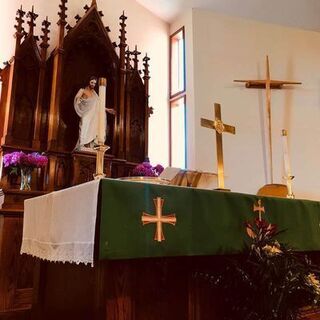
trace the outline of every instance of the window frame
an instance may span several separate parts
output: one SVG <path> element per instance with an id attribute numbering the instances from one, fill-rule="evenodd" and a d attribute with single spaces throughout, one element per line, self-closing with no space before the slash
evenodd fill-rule
<path id="1" fill-rule="evenodd" d="M 185 43 L 185 27 L 183 26 L 180 28 L 172 34 L 170 35 L 169 40 L 169 89 L 170 101 L 181 95 L 185 94 L 186 90 L 186 64 Z M 183 47 L 183 67 L 184 71 L 183 84 L 183 90 L 177 92 L 172 94 L 172 41 L 175 36 L 182 31 Z"/>
<path id="2" fill-rule="evenodd" d="M 185 36 L 185 27 L 183 26 L 170 35 L 169 40 L 169 165 L 172 166 L 172 104 L 178 100 L 183 98 L 184 108 L 184 133 L 185 137 L 184 146 L 184 158 L 185 170 L 187 167 L 187 112 L 187 108 L 186 104 L 187 100 L 186 93 L 186 59 Z M 172 64 L 173 57 L 172 56 L 172 47 L 173 39 L 178 33 L 182 33 L 183 45 L 183 90 L 181 90 L 172 94 Z"/>
<path id="3" fill-rule="evenodd" d="M 184 153 L 184 158 L 185 168 L 180 168 L 182 169 L 186 169 L 187 167 L 187 127 L 186 108 L 186 102 L 187 100 L 186 95 L 185 93 L 170 99 L 169 108 L 169 157 L 169 165 L 172 166 L 172 104 L 176 102 L 178 100 L 183 99 L 184 109 L 184 136 L 185 134 L 184 148 L 185 152 Z"/>

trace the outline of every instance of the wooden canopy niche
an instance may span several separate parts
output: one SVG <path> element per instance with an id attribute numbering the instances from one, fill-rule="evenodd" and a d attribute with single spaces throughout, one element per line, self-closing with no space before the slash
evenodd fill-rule
<path id="1" fill-rule="evenodd" d="M 60 118 L 58 134 L 58 146 L 64 150 L 71 151 L 75 147 L 78 136 L 79 128 L 79 118 L 75 112 L 73 106 L 74 97 L 79 89 L 87 85 L 90 76 L 105 77 L 107 80 L 107 96 L 106 107 L 111 108 L 117 107 L 117 96 L 119 77 L 118 73 L 119 67 L 119 60 L 114 47 L 108 35 L 108 28 L 105 28 L 100 18 L 101 12 L 100 15 L 94 5 L 86 12 L 85 16 L 76 23 L 75 27 L 70 30 L 64 40 L 63 49 L 64 49 L 62 74 L 61 81 L 61 89 Z M 111 137 L 113 137 L 114 127 L 112 124 L 108 131 L 108 143 L 113 145 Z M 114 120 L 110 117 L 109 125 Z"/>

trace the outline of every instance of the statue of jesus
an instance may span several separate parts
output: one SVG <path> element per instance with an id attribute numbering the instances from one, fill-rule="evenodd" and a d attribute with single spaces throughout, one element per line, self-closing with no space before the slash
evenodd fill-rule
<path id="1" fill-rule="evenodd" d="M 93 149 L 94 146 L 97 145 L 98 125 L 99 121 L 99 97 L 95 90 L 97 83 L 97 77 L 93 76 L 90 79 L 88 84 L 85 88 L 81 88 L 76 95 L 74 99 L 74 107 L 76 112 L 80 118 L 79 129 L 79 136 L 75 150 L 86 150 Z M 107 112 L 114 115 L 115 113 L 114 109 L 106 108 Z"/>

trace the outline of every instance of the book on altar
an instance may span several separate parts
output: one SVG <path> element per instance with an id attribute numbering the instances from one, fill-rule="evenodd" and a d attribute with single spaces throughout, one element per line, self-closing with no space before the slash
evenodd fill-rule
<path id="1" fill-rule="evenodd" d="M 186 170 L 179 168 L 172 167 L 168 167 L 160 174 L 159 178 L 169 181 L 171 185 L 200 188 L 201 189 L 207 189 L 212 190 L 217 188 L 217 174 L 213 173 L 205 172 L 194 170 Z"/>

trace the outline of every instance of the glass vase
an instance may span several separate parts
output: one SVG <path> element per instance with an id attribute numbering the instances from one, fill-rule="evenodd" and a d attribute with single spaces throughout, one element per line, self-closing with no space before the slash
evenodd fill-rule
<path id="1" fill-rule="evenodd" d="M 31 181 L 31 177 L 32 169 L 28 168 L 21 168 L 21 177 L 20 190 L 29 191 L 31 190 L 31 185 L 30 187 Z"/>

